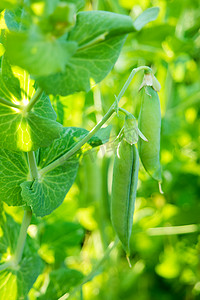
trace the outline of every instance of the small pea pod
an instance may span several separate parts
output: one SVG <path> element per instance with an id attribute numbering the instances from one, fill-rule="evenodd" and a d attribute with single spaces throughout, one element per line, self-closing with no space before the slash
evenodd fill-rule
<path id="1" fill-rule="evenodd" d="M 111 204 L 111 219 L 114 229 L 120 240 L 128 256 L 129 254 L 129 243 L 132 229 L 134 208 L 136 195 L 138 177 L 139 163 L 139 157 L 137 149 L 134 144 L 132 145 L 128 144 L 124 139 L 119 143 L 114 162 L 113 175 L 112 189 Z"/>
<path id="2" fill-rule="evenodd" d="M 142 99 L 141 108 L 138 121 L 138 125 L 140 130 L 144 134 L 148 141 L 148 142 L 139 139 L 138 143 L 138 147 L 140 158 L 145 169 L 149 173 L 151 177 L 160 182 L 162 181 L 161 173 L 160 156 L 160 140 L 161 120 L 160 101 L 157 93 L 152 86 L 143 86 L 140 92 Z"/>

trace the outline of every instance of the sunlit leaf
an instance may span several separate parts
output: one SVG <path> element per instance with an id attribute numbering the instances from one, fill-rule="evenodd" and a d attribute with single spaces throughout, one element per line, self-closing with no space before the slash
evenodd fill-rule
<path id="1" fill-rule="evenodd" d="M 25 252 L 19 265 L 13 265 L 4 270 L 0 271 L 0 299 L 5 300 L 9 299 L 16 300 L 21 299 L 25 299 L 29 291 L 32 287 L 35 281 L 40 273 L 42 265 L 40 259 L 35 250 L 33 242 L 29 237 L 29 241 L 25 248 Z M 1 263 L 11 260 L 16 248 L 17 240 L 19 233 L 20 228 L 19 224 L 15 223 L 11 216 L 8 215 L 0 218 L 0 227 L 2 231 L 3 235 L 0 239 L 0 251 Z"/>
<path id="2" fill-rule="evenodd" d="M 30 112 L 24 114 L 23 108 L 25 108 L 36 91 L 33 80 L 31 80 L 29 75 L 23 70 L 19 68 L 15 68 L 12 70 L 10 66 L 4 58 L 2 64 L 2 74 L 0 74 L 0 96 L 14 104 L 21 105 L 22 108 L 11 107 L 0 103 L 0 148 L 4 148 L 12 150 L 20 150 L 28 152 L 29 151 L 36 150 L 40 147 L 47 146 L 56 138 L 58 138 L 62 127 L 59 123 L 56 122 L 56 115 L 51 105 L 49 98 L 43 94 Z"/>

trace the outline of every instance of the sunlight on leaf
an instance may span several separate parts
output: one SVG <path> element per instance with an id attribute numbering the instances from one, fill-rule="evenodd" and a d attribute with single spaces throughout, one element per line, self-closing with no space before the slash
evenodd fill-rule
<path id="1" fill-rule="evenodd" d="M 10 299 L 17 300 L 17 276 L 14 274 L 13 274 L 7 270 L 0 272 L 0 298 L 1 300 L 5 300 Z"/>
<path id="2" fill-rule="evenodd" d="M 22 119 L 17 128 L 18 141 L 17 144 L 18 149 L 22 149 L 21 150 L 26 152 L 31 151 L 32 147 L 32 142 L 31 133 L 31 129 L 29 125 L 25 119 Z"/>

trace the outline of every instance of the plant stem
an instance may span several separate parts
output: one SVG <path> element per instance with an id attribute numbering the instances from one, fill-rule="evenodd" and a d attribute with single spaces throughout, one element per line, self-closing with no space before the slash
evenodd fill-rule
<path id="1" fill-rule="evenodd" d="M 42 175 L 46 173 L 63 164 L 67 159 L 73 155 L 86 143 L 91 139 L 94 135 L 102 126 L 111 116 L 115 111 L 114 106 L 113 104 L 108 111 L 99 123 L 89 132 L 87 136 L 86 136 L 80 141 L 72 148 L 65 154 L 61 157 L 56 160 L 47 166 L 40 170 L 40 175 Z"/>
<path id="2" fill-rule="evenodd" d="M 119 94 L 116 98 L 114 102 L 108 111 L 99 123 L 89 132 L 87 136 L 86 136 L 80 141 L 72 148 L 66 153 L 62 156 L 47 166 L 40 170 L 40 172 L 39 172 L 41 176 L 50 171 L 61 165 L 68 159 L 73 155 L 86 143 L 91 139 L 94 135 L 104 124 L 111 116 L 113 113 L 117 111 L 118 104 L 130 84 L 130 83 L 134 76 L 138 71 L 145 70 L 151 72 L 152 72 L 151 68 L 150 68 L 146 66 L 143 66 L 133 69 L 130 75 Z"/>
<path id="3" fill-rule="evenodd" d="M 27 234 L 27 230 L 30 224 L 32 216 L 32 212 L 29 207 L 28 209 L 25 209 L 24 214 L 23 220 L 22 222 L 19 236 L 15 253 L 14 258 L 14 262 L 17 266 L 21 260 L 25 244 Z"/>
<path id="4" fill-rule="evenodd" d="M 98 275 L 99 270 L 107 259 L 112 251 L 117 245 L 119 241 L 120 240 L 116 239 L 115 242 L 111 242 L 109 246 L 108 246 L 106 251 L 105 252 L 104 256 L 102 258 L 93 269 L 82 281 L 78 286 L 74 288 L 70 294 L 68 293 L 65 294 L 57 300 L 64 300 L 68 299 L 81 289 L 82 286 L 86 283 L 90 281 L 97 275 Z"/>
<path id="5" fill-rule="evenodd" d="M 33 151 L 29 151 L 31 152 L 28 152 L 28 157 L 29 167 L 32 178 L 32 180 L 36 180 L 34 179 L 38 178 L 38 171 L 35 157 L 35 153 Z"/>
<path id="6" fill-rule="evenodd" d="M 39 99 L 43 92 L 44 91 L 40 88 L 38 88 L 28 104 L 24 109 L 24 112 L 28 112 L 32 109 L 35 104 Z"/>
<path id="7" fill-rule="evenodd" d="M 0 265 L 0 271 L 2 271 L 8 268 L 12 265 L 13 262 L 11 261 L 7 261 L 9 262 L 6 262 Z"/>
<path id="8" fill-rule="evenodd" d="M 164 227 L 159 227 L 151 228 L 147 229 L 147 234 L 151 236 L 155 236 L 170 235 L 176 235 L 187 234 L 194 233 L 200 231 L 200 224 L 191 224 L 189 225 L 174 226 Z"/>
<path id="9" fill-rule="evenodd" d="M 0 103 L 5 105 L 6 106 L 12 107 L 15 108 L 20 109 L 23 107 L 20 105 L 18 105 L 11 102 L 1 97 L 0 98 Z"/>
<path id="10" fill-rule="evenodd" d="M 118 102 L 119 102 L 122 97 L 127 89 L 136 73 L 142 70 L 149 71 L 151 74 L 152 70 L 150 67 L 145 66 L 141 66 L 137 68 L 135 68 L 133 69 L 126 82 L 120 92 L 117 98 Z"/>

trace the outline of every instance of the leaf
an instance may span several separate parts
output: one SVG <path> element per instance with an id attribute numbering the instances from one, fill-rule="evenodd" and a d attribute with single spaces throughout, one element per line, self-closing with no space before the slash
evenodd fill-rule
<path id="1" fill-rule="evenodd" d="M 133 22 L 131 18 L 123 15 L 100 11 L 92 11 L 88 12 L 82 12 L 77 15 L 77 21 L 76 25 L 69 34 L 68 39 L 70 41 L 77 42 L 79 47 L 77 51 L 69 60 L 69 62 L 66 66 L 64 72 L 46 77 L 37 77 L 37 81 L 42 88 L 49 94 L 54 94 L 67 95 L 81 91 L 89 91 L 90 87 L 90 80 L 91 78 L 97 83 L 104 79 L 104 78 L 112 69 L 120 53 L 122 47 L 126 38 L 126 34 L 134 31 Z"/>
<path id="2" fill-rule="evenodd" d="M 78 168 L 78 159 L 73 161 L 68 161 L 61 166 L 51 171 L 46 174 L 40 179 L 33 182 L 29 181 L 25 182 L 20 185 L 22 189 L 22 197 L 27 204 L 32 208 L 34 214 L 38 217 L 38 216 L 42 217 L 49 214 L 59 206 L 63 202 L 65 197 L 72 185 L 75 180 L 77 174 Z"/>
<path id="3" fill-rule="evenodd" d="M 34 81 L 30 79 L 30 77 L 24 70 L 17 68 L 12 70 L 5 59 L 3 59 L 2 66 L 2 74 L 0 74 L 0 96 L 12 103 L 17 104 L 22 106 L 22 108 L 14 108 L 0 103 L 0 148 L 4 148 L 16 151 L 19 150 L 27 152 L 36 150 L 40 147 L 48 146 L 54 139 L 58 138 L 62 127 L 59 123 L 56 122 L 56 115 L 51 105 L 49 97 L 48 97 L 43 94 L 34 107 L 30 112 L 24 114 L 23 110 L 29 102 L 35 92 Z M 18 99 L 21 95 L 22 100 Z"/>
<path id="4" fill-rule="evenodd" d="M 21 32 L 9 32 L 7 35 L 6 47 L 7 55 L 10 61 L 13 65 L 17 65 L 27 70 L 31 75 L 45 76 L 56 73 L 64 71 L 65 67 L 68 62 L 70 57 L 75 53 L 77 46 L 77 42 L 66 41 L 62 39 L 56 39 L 55 37 L 43 34 L 39 32 L 37 28 L 33 27 L 27 33 Z"/>
<path id="5" fill-rule="evenodd" d="M 15 8 L 17 5 L 18 4 L 20 3 L 20 0 L 1 0 L 0 5 L 0 11 L 1 11 L 7 8 L 10 9 Z"/>
<path id="6" fill-rule="evenodd" d="M 26 203 L 22 200 L 21 193 L 21 189 L 20 184 L 27 180 L 28 179 L 29 169 L 26 155 L 25 153 L 8 151 L 1 149 L 0 150 L 0 199 L 8 204 L 8 205 L 12 205 L 16 206 L 25 204 Z"/>
<path id="7" fill-rule="evenodd" d="M 65 268 L 60 268 L 60 269 L 52 271 L 50 274 L 50 281 L 49 283 L 45 294 L 39 297 L 39 300 L 45 300 L 47 299 L 56 300 L 66 293 L 73 287 L 79 284 L 83 278 L 83 274 L 80 272 L 76 270 Z"/>
<path id="8" fill-rule="evenodd" d="M 107 127 L 104 127 L 99 130 L 98 131 L 93 138 L 93 140 L 90 141 L 90 143 L 93 147 L 93 145 L 97 146 L 108 142 L 109 140 L 110 135 L 112 127 L 112 125 L 108 125 Z M 95 144 L 95 140 L 94 139 L 96 139 L 97 143 L 98 144 Z M 99 143 L 98 141 L 99 139 Z"/>
<path id="9" fill-rule="evenodd" d="M 0 264 L 5 263 L 11 256 L 15 251 L 15 249 L 17 245 L 17 238 L 19 233 L 20 227 L 20 225 L 15 222 L 11 216 L 2 212 L 0 219 L 0 227 L 1 231 L 0 244 Z"/>
<path id="10" fill-rule="evenodd" d="M 106 36 L 110 37 L 123 35 L 134 31 L 133 22 L 131 18 L 127 16 L 104 11 L 89 11 L 85 12 L 80 12 L 77 16 L 77 20 L 76 25 L 69 34 L 69 41 L 76 41 L 80 47 L 86 47 L 99 41 L 103 41 L 106 37 Z"/>
<path id="11" fill-rule="evenodd" d="M 51 100 L 51 102 L 54 109 L 57 115 L 57 121 L 61 124 L 63 125 L 64 121 L 65 112 L 64 111 L 64 106 L 62 102 L 61 101 L 57 95 L 57 97 L 53 97 L 53 101 L 51 97 L 52 102 Z"/>
<path id="12" fill-rule="evenodd" d="M 78 170 L 79 163 L 78 160 L 80 152 L 61 165 L 39 176 L 39 179 L 34 181 L 28 181 L 21 183 L 22 193 L 22 197 L 25 202 L 29 205 L 36 216 L 44 216 L 49 214 L 59 206 L 63 201 L 65 197 L 72 185 L 75 180 Z M 87 130 L 80 128 L 76 128 L 71 127 L 67 128 L 63 128 L 60 139 L 55 140 L 50 147 L 41 149 L 38 156 L 39 158 L 38 164 L 39 170 L 47 166 L 54 161 L 69 151 L 75 143 L 84 137 L 88 132 Z M 100 144 L 100 139 L 97 144 L 97 137 L 95 136 L 88 142 L 95 145 Z"/>
<path id="13" fill-rule="evenodd" d="M 28 17 L 26 13 L 21 6 L 18 6 L 14 9 L 10 10 L 6 9 L 4 13 L 4 17 L 7 28 L 10 30 L 18 31 L 18 30 L 26 28 L 28 22 L 29 24 L 30 22 L 30 18 L 28 21 Z M 25 25 L 26 23 L 26 27 Z"/>
<path id="14" fill-rule="evenodd" d="M 60 220 L 59 219 L 56 223 L 50 224 L 46 224 L 42 230 L 43 230 L 43 234 L 41 234 L 40 239 L 41 243 L 44 243 L 49 244 L 50 248 L 54 248 L 54 249 L 58 248 L 61 249 L 76 246 L 80 244 L 83 239 L 84 235 L 84 231 L 83 227 L 79 224 L 77 223 L 67 222 Z"/>
<path id="15" fill-rule="evenodd" d="M 44 175 L 42 182 L 31 182 L 30 179 L 29 169 L 26 154 L 22 152 L 18 152 L 0 149 L 0 198 L 9 205 L 20 206 L 28 202 L 36 201 L 33 205 L 37 211 L 41 205 L 41 212 L 38 213 L 44 215 L 53 210 L 63 202 L 64 198 L 74 181 L 78 170 L 78 157 L 68 161 L 62 166 Z M 38 168 L 41 169 L 48 165 L 55 160 L 64 154 L 78 141 L 88 134 L 87 129 L 70 127 L 68 128 L 63 128 L 60 138 L 54 141 L 50 147 L 40 149 L 36 152 L 37 156 Z M 90 145 L 94 147 L 99 145 L 104 142 L 98 136 L 94 136 L 89 142 Z M 24 191 L 24 201 L 21 196 L 21 185 L 23 185 Z M 35 198 L 40 191 L 41 193 L 35 201 Z M 45 104 L 43 101 L 43 108 L 45 111 Z M 33 195 L 35 190 L 37 190 L 37 194 Z M 109 136 L 107 132 L 105 136 Z M 39 108 L 42 109 L 41 105 Z"/>
<path id="16" fill-rule="evenodd" d="M 41 149 L 39 154 L 40 160 L 38 164 L 41 169 L 48 165 L 69 151 L 77 142 L 81 140 L 89 133 L 87 129 L 75 127 L 64 127 L 60 138 L 54 141 L 50 147 Z M 109 125 L 108 127 L 100 129 L 87 143 L 93 147 L 94 147 L 98 146 L 106 142 L 109 138 L 109 136 L 111 128 Z M 56 150 L 54 149 L 58 149 L 58 151 Z"/>
<path id="17" fill-rule="evenodd" d="M 79 162 L 78 164 L 78 159 L 79 158 L 75 157 L 67 161 L 62 165 L 56 168 L 51 171 L 44 174 L 39 180 L 31 181 L 27 181 L 21 184 L 22 193 L 22 197 L 27 204 L 31 207 L 33 211 L 36 216 L 44 216 L 49 214 L 59 206 L 63 201 L 65 197 L 72 185 L 76 177 L 78 170 Z M 55 140 L 49 148 L 40 149 L 38 165 L 41 169 L 43 168 L 68 151 L 73 144 L 74 144 L 76 140 L 73 134 L 75 132 L 71 129 L 67 128 L 62 131 L 60 139 Z"/>
<path id="18" fill-rule="evenodd" d="M 1 66 L 3 70 L 2 75 L 2 79 L 5 85 L 14 97 L 20 100 L 21 100 L 21 92 L 20 83 L 19 79 L 14 76 L 12 69 L 9 63 L 8 62 L 7 58 L 4 56 L 2 60 L 2 64 Z M 2 86 L 1 89 L 2 91 Z"/>
<path id="19" fill-rule="evenodd" d="M 28 236 L 28 243 L 26 244 L 24 254 L 21 261 L 17 266 L 13 265 L 4 270 L 0 271 L 0 299 L 2 300 L 13 299 L 11 300 L 25 299 L 29 291 L 32 287 L 35 281 L 40 273 L 42 265 L 41 260 L 37 254 L 32 240 Z M 13 220 L 11 216 L 7 215 L 0 219 L 0 227 L 2 235 L 0 239 L 0 251 L 1 263 L 9 261 L 14 253 L 16 246 L 19 233 L 20 226 Z"/>
<path id="20" fill-rule="evenodd" d="M 85 0 L 67 0 L 66 2 L 72 3 L 76 6 L 77 10 L 80 10 L 85 4 Z"/>
<path id="21" fill-rule="evenodd" d="M 139 16 L 134 22 L 134 26 L 137 31 L 141 30 L 146 24 L 152 21 L 156 20 L 157 17 L 159 12 L 159 8 L 157 7 L 152 7 L 147 9 L 140 15 Z"/>

